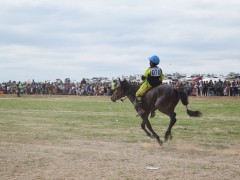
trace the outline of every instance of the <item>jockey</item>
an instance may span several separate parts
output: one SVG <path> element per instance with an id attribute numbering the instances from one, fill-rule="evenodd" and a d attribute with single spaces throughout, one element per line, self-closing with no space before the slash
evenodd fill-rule
<path id="1" fill-rule="evenodd" d="M 160 60 L 158 56 L 154 55 L 148 58 L 149 60 L 150 66 L 145 72 L 142 76 L 142 80 L 144 81 L 139 89 L 136 93 L 136 106 L 138 111 L 138 115 L 140 115 L 144 114 L 145 111 L 144 110 L 142 107 L 142 98 L 144 95 L 150 88 L 155 87 L 161 84 L 162 84 L 163 79 L 164 77 L 161 68 L 160 68 L 157 66 L 160 62 Z"/>

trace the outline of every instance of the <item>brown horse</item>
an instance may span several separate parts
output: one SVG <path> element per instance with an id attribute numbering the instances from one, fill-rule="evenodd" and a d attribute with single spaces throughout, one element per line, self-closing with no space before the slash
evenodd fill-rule
<path id="1" fill-rule="evenodd" d="M 147 136 L 151 137 L 155 137 L 161 146 L 163 142 L 160 139 L 158 135 L 153 130 L 148 117 L 150 113 L 158 109 L 161 112 L 165 114 L 170 117 L 170 123 L 168 128 L 165 134 L 165 141 L 172 139 L 171 130 L 174 125 L 176 121 L 176 114 L 174 110 L 180 99 L 181 99 L 182 104 L 186 106 L 186 110 L 188 115 L 192 117 L 201 117 L 201 111 L 192 111 L 188 109 L 187 105 L 189 104 L 187 95 L 184 91 L 180 89 L 176 89 L 169 85 L 160 85 L 147 91 L 142 100 L 143 108 L 145 112 L 141 117 L 142 120 L 141 127 L 143 129 Z M 135 84 L 130 83 L 126 80 L 122 80 L 124 81 L 120 81 L 120 85 L 115 89 L 111 98 L 113 102 L 122 98 L 123 97 L 127 96 L 132 103 L 135 107 L 137 112 L 136 105 L 136 99 L 135 94 L 139 87 Z M 147 126 L 148 130 L 144 127 Z M 150 130 L 150 132 L 147 131 Z"/>

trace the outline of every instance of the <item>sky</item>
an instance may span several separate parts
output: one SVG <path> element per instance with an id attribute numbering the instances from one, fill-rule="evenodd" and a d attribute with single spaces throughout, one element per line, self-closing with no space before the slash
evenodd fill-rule
<path id="1" fill-rule="evenodd" d="M 189 75 L 197 73 L 202 74 L 213 73 L 226 75 L 231 72 L 240 73 L 240 0 L 148 0 L 63 0 L 0 0 L 0 82 L 12 80 L 21 81 L 31 80 L 40 81 L 70 78 L 79 82 L 82 78 L 103 77 L 118 77 L 125 75 L 143 74 L 149 66 L 148 56 L 156 55 L 160 57 L 160 66 L 165 74 L 177 72 Z"/>

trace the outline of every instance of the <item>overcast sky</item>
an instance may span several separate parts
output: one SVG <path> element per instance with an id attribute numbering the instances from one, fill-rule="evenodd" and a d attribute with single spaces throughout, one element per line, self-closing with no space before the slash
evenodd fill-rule
<path id="1" fill-rule="evenodd" d="M 161 58 L 160 66 L 164 73 L 178 72 L 187 74 L 198 73 L 220 73 L 226 75 L 230 72 L 240 73 L 240 0 L 148 0 L 64 0 L 0 0 L 0 82 L 11 80 L 24 81 L 32 79 L 39 81 L 69 78 L 79 81 L 84 77 L 90 78 L 97 76 L 116 77 L 124 75 L 142 74 L 149 65 L 148 57 L 155 54 Z"/>

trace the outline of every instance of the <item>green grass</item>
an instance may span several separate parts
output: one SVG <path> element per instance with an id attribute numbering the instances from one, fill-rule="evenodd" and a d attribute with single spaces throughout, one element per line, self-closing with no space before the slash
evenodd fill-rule
<path id="1" fill-rule="evenodd" d="M 128 100 L 123 102 L 112 103 L 109 98 L 103 97 L 88 97 L 66 96 L 25 96 L 18 98 L 14 95 L 10 96 L 2 95 L 0 98 L 0 136 L 1 142 L 36 143 L 48 142 L 49 143 L 56 143 L 69 140 L 80 139 L 99 140 L 115 142 L 125 142 L 129 143 L 154 141 L 146 137 L 144 132 L 140 128 L 141 120 L 135 116 L 134 108 Z M 202 111 L 203 115 L 201 118 L 191 118 L 186 114 L 184 105 L 179 103 L 176 109 L 177 117 L 177 122 L 173 128 L 172 133 L 174 140 L 179 140 L 183 142 L 191 142 L 206 148 L 223 149 L 229 148 L 240 142 L 240 99 L 218 99 L 190 98 L 190 102 L 189 109 Z M 163 137 L 169 123 L 169 118 L 158 111 L 156 118 L 150 120 L 154 129 L 161 137 Z"/>

